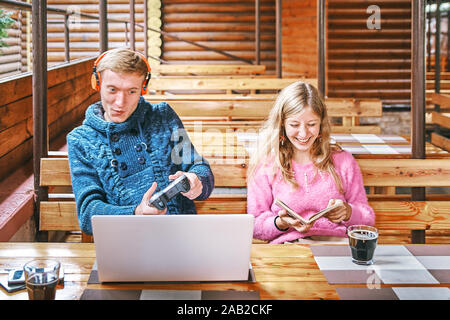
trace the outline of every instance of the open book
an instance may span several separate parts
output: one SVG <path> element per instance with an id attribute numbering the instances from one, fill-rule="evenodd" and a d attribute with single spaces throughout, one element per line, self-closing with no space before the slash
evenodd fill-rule
<path id="1" fill-rule="evenodd" d="M 330 211 L 342 205 L 338 203 L 332 206 L 326 208 L 316 213 L 308 219 L 306 219 L 298 214 L 298 213 L 294 211 L 283 202 L 279 199 L 275 199 L 275 203 L 282 208 L 285 209 L 289 216 L 300 221 L 303 224 L 309 224 L 313 222 L 323 216 Z"/>

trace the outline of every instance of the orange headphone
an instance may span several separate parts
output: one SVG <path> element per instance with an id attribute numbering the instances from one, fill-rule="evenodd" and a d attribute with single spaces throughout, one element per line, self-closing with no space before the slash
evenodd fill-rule
<path id="1" fill-rule="evenodd" d="M 99 73 L 97 73 L 97 67 L 100 60 L 110 51 L 106 51 L 100 55 L 96 60 L 93 67 L 93 72 L 91 76 L 91 85 L 94 90 L 99 91 L 100 91 L 101 81 L 101 77 Z M 148 89 L 148 84 L 150 80 L 151 76 L 151 69 L 149 64 L 147 60 L 144 55 L 138 52 L 134 52 L 137 54 L 141 57 L 146 64 L 147 66 L 148 71 L 146 76 L 144 85 L 141 91 L 141 95 L 145 95 L 147 93 Z"/>

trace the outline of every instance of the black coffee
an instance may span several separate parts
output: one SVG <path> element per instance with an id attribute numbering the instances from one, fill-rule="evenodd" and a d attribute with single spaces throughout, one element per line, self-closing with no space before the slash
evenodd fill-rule
<path id="1" fill-rule="evenodd" d="M 54 273 L 49 273 L 46 272 L 42 273 L 33 274 L 26 280 L 26 286 L 30 300 L 55 300 L 56 287 L 58 280 Z"/>
<path id="2" fill-rule="evenodd" d="M 349 232 L 348 237 L 353 259 L 356 263 L 360 262 L 362 263 L 372 261 L 374 253 L 377 243 L 378 234 L 375 232 L 367 230 L 355 230 Z"/>

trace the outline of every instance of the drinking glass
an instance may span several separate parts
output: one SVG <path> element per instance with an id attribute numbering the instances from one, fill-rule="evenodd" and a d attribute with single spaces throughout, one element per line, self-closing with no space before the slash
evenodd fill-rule
<path id="1" fill-rule="evenodd" d="M 373 264 L 373 257 L 374 253 L 377 243 L 378 235 L 378 231 L 375 227 L 362 225 L 355 225 L 347 227 L 347 232 L 352 255 L 352 261 L 359 265 L 369 265 Z"/>
<path id="2" fill-rule="evenodd" d="M 60 262 L 48 259 L 37 259 L 26 263 L 24 267 L 26 287 L 28 292 L 29 300 L 55 300 L 56 287 L 58 282 L 60 267 Z"/>

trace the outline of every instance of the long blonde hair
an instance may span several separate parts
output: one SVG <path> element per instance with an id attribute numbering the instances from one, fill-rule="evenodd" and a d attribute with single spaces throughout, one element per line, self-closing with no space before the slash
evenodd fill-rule
<path id="1" fill-rule="evenodd" d="M 327 172 L 331 174 L 335 181 L 339 191 L 343 194 L 343 189 L 341 180 L 334 167 L 332 160 L 332 152 L 342 150 L 339 146 L 330 144 L 330 139 L 331 125 L 327 113 L 326 107 L 317 89 L 313 86 L 302 81 L 298 81 L 289 85 L 280 92 L 270 112 L 267 120 L 260 131 L 256 152 L 252 154 L 248 172 L 248 179 L 252 179 L 257 167 L 266 162 L 273 162 L 273 173 L 275 174 L 279 168 L 285 181 L 291 184 L 294 188 L 298 188 L 299 184 L 295 179 L 292 169 L 292 162 L 294 154 L 294 147 L 286 137 L 284 125 L 286 119 L 299 113 L 306 107 L 311 107 L 313 111 L 321 119 L 320 130 L 320 135 L 314 142 L 311 148 L 310 153 L 314 166 L 320 171 Z"/>

